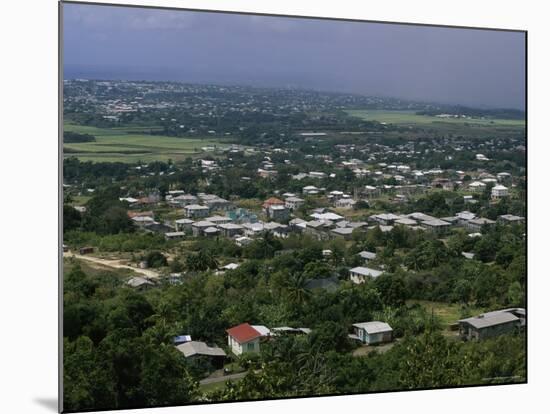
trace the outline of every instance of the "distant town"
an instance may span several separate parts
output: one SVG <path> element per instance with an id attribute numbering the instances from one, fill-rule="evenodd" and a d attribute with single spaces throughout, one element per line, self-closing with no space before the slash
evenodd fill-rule
<path id="1" fill-rule="evenodd" d="M 490 109 L 315 91 L 198 84 L 74 79 L 64 81 L 63 208 L 65 399 L 71 409 L 126 408 L 208 401 L 227 401 L 499 383 L 525 382 L 526 272 L 526 142 L 524 113 L 516 110 Z"/>

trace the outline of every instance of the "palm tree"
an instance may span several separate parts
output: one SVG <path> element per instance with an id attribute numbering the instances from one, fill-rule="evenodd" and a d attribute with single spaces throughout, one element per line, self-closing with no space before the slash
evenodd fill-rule
<path id="1" fill-rule="evenodd" d="M 288 299 L 293 303 L 297 305 L 302 305 L 308 300 L 311 295 L 309 290 L 306 289 L 307 278 L 301 273 L 293 273 L 289 279 L 286 289 Z"/>

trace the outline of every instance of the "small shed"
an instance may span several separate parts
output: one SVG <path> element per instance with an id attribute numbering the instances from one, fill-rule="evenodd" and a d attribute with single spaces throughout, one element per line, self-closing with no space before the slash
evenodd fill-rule
<path id="1" fill-rule="evenodd" d="M 391 342 L 393 338 L 393 330 L 390 325 L 384 322 L 376 321 L 369 322 L 365 322 L 353 324 L 354 330 L 354 334 L 364 343 L 369 345 L 387 342 Z"/>

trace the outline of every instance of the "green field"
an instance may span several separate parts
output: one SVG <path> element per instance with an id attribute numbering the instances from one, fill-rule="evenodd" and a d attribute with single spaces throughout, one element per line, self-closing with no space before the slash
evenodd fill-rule
<path id="1" fill-rule="evenodd" d="M 64 157 L 74 156 L 83 161 L 97 161 L 134 163 L 139 161 L 148 162 L 157 160 L 164 161 L 171 159 L 175 161 L 181 160 L 194 154 L 198 154 L 202 152 L 201 148 L 207 146 L 214 146 L 218 148 L 224 148 L 228 146 L 223 140 L 209 137 L 201 138 L 184 138 L 134 133 L 140 130 L 148 132 L 156 128 L 138 127 L 102 128 L 65 123 L 63 130 L 96 136 L 96 142 L 72 143 L 64 144 Z"/>
<path id="2" fill-rule="evenodd" d="M 455 323 L 464 317 L 461 311 L 461 305 L 440 302 L 436 302 L 421 300 L 411 300 L 406 302 L 410 305 L 415 304 L 419 304 L 425 308 L 429 313 L 433 312 L 434 316 L 439 317 L 443 324 L 447 326 Z M 468 317 L 476 315 L 485 311 L 482 308 L 471 306 L 468 309 Z"/>
<path id="3" fill-rule="evenodd" d="M 349 115 L 361 118 L 365 120 L 391 124 L 408 125 L 452 124 L 465 125 L 465 124 L 478 126 L 507 127 L 524 127 L 526 123 L 522 120 L 503 119 L 449 118 L 440 118 L 424 115 L 418 115 L 413 111 L 372 110 L 346 110 Z"/>

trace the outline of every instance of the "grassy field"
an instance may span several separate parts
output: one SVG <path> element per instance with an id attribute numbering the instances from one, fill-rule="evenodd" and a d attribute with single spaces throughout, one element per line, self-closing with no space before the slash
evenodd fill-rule
<path id="1" fill-rule="evenodd" d="M 456 118 L 437 118 L 432 116 L 418 115 L 413 111 L 372 110 L 348 110 L 348 114 L 354 116 L 370 121 L 377 121 L 382 123 L 406 125 L 410 125 L 449 124 L 455 124 L 462 125 L 466 124 L 480 126 L 524 127 L 525 123 L 523 120 L 497 119 L 478 119 Z"/>
<path id="2" fill-rule="evenodd" d="M 461 313 L 461 304 L 453 304 L 440 302 L 436 302 L 417 300 L 412 300 L 407 302 L 407 304 L 419 304 L 425 308 L 429 312 L 433 312 L 434 315 L 439 318 L 445 326 L 453 324 L 463 317 Z M 469 316 L 473 316 L 483 312 L 483 309 L 469 306 L 468 310 Z"/>
<path id="3" fill-rule="evenodd" d="M 140 131 L 149 132 L 152 128 L 140 127 L 108 128 L 99 128 L 66 123 L 63 130 L 67 131 L 90 134 L 96 137 L 96 142 L 74 143 L 64 143 L 64 157 L 74 156 L 83 161 L 97 161 L 134 163 L 139 161 L 148 162 L 156 160 L 163 161 L 170 159 L 177 161 L 202 152 L 201 148 L 207 146 L 214 146 L 218 148 L 223 148 L 229 146 L 218 139 L 209 137 L 201 138 L 183 138 L 135 133 Z"/>

